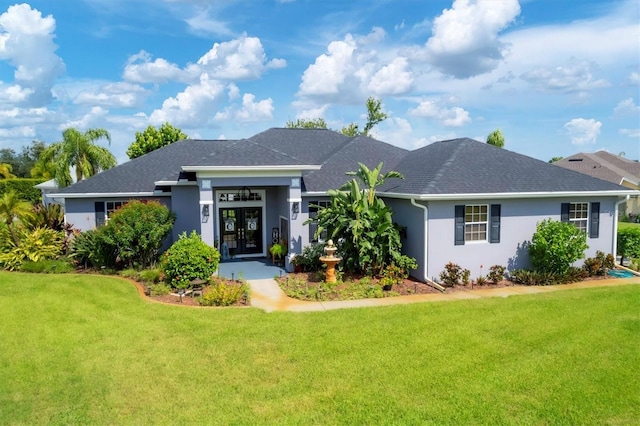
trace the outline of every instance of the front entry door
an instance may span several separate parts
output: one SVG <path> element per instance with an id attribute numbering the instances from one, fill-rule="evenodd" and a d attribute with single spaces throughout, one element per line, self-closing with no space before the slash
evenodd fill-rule
<path id="1" fill-rule="evenodd" d="M 241 208 L 220 208 L 219 213 L 222 243 L 226 243 L 231 255 L 236 255 L 262 253 L 262 207 L 243 207 Z"/>

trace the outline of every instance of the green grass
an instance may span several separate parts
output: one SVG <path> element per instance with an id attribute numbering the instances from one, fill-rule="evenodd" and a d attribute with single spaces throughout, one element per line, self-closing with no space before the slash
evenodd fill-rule
<path id="1" fill-rule="evenodd" d="M 618 229 L 623 229 L 640 228 L 640 223 L 622 222 L 619 221 L 618 224 Z"/>
<path id="2" fill-rule="evenodd" d="M 640 285 L 562 291 L 538 295 L 308 313 L 267 313 L 251 308 L 184 308 L 150 303 L 141 299 L 131 284 L 114 277 L 70 275 L 0 274 L 0 424 L 505 424 L 638 424 L 640 420 Z"/>

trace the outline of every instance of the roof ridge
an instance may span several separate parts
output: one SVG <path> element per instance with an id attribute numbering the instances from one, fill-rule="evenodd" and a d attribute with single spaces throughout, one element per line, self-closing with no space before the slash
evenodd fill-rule
<path id="1" fill-rule="evenodd" d="M 460 142 L 446 161 L 444 161 L 439 169 L 435 174 L 433 179 L 429 183 L 426 188 L 426 189 L 430 190 L 435 188 L 439 184 L 439 180 L 442 179 L 448 169 L 450 169 L 456 158 L 462 149 L 464 144 L 465 146 L 468 139 L 464 138 L 462 139 L 453 139 L 455 140 L 459 140 Z M 439 143 L 445 143 L 451 141 L 442 141 Z"/>
<path id="2" fill-rule="evenodd" d="M 633 173 L 619 167 L 605 159 L 599 156 L 594 153 L 585 154 L 594 161 L 596 161 L 600 165 L 610 170 L 617 174 L 624 179 L 628 180 L 629 177 L 634 178 L 638 182 L 638 177 L 633 175 Z"/>

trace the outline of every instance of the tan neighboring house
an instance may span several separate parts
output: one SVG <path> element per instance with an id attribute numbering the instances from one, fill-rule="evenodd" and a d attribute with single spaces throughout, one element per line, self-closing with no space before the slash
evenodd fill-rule
<path id="1" fill-rule="evenodd" d="M 603 150 L 592 153 L 579 153 L 553 163 L 555 165 L 620 185 L 631 189 L 640 190 L 640 162 L 627 159 L 621 156 L 612 154 Z M 628 215 L 632 214 L 636 215 L 640 215 L 640 197 L 637 195 L 631 197 L 625 206 L 620 206 L 620 212 Z"/>

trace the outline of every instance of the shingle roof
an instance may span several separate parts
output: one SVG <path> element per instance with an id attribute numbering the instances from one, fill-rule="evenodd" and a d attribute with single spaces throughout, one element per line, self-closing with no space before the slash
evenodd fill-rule
<path id="1" fill-rule="evenodd" d="M 396 170 L 404 174 L 405 180 L 394 180 L 387 183 L 381 190 L 386 192 L 421 195 L 436 194 L 482 194 L 505 193 L 555 192 L 610 191 L 625 189 L 605 181 L 560 168 L 542 161 L 481 142 L 466 138 L 437 142 L 411 152 L 396 166 Z"/>
<path id="2" fill-rule="evenodd" d="M 640 185 L 640 163 L 603 151 L 599 151 L 595 153 L 579 153 L 553 163 L 555 165 L 582 173 L 618 184 L 624 179 L 636 185 Z"/>
<path id="3" fill-rule="evenodd" d="M 191 140 L 179 141 L 60 190 L 60 194 L 126 193 L 152 192 L 156 181 L 176 182 L 183 166 L 276 166 L 290 165 L 295 166 L 318 165 L 320 170 L 303 170 L 303 192 L 322 192 L 342 186 L 349 178 L 344 174 L 349 171 L 357 171 L 359 161 L 372 168 L 383 162 L 383 171 L 396 170 L 406 176 L 404 180 L 392 179 L 379 191 L 412 195 L 548 192 L 565 191 L 613 191 L 625 188 L 519 154 L 466 138 L 437 142 L 411 152 L 365 136 L 348 137 L 327 129 L 286 129 L 276 128 L 267 130 L 247 139 L 237 140 Z"/>

